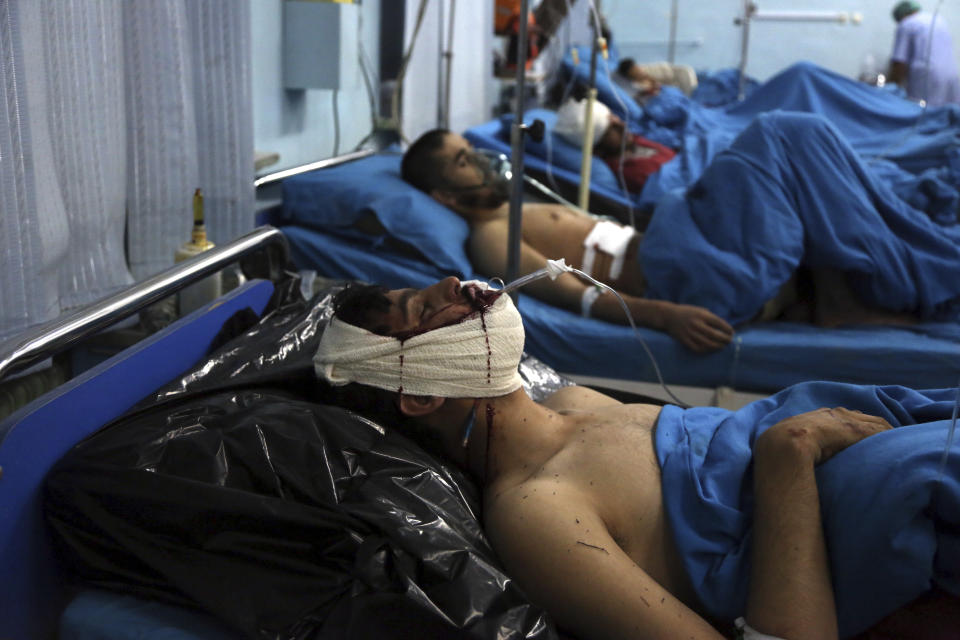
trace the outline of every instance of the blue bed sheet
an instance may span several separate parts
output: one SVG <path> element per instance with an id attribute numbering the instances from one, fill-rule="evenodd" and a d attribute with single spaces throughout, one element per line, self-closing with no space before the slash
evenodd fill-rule
<path id="1" fill-rule="evenodd" d="M 960 378 L 960 325 L 953 323 L 927 323 L 906 328 L 864 327 L 823 330 L 809 325 L 786 323 L 758 323 L 739 328 L 731 345 L 708 355 L 695 355 L 664 333 L 640 327 L 636 334 L 631 328 L 582 317 L 521 294 L 519 307 L 526 326 L 526 350 L 557 370 L 568 374 L 601 377 L 632 381 L 655 382 L 658 378 L 639 338 L 649 346 L 667 383 L 706 387 L 728 386 L 739 389 L 772 392 L 798 382 L 823 379 L 857 383 L 899 384 L 933 388 L 955 385 Z M 293 261 L 299 268 L 313 269 L 330 278 L 355 278 L 394 287 L 425 287 L 450 274 L 432 265 L 381 249 L 375 251 L 369 239 L 289 225 L 282 229 L 289 241 Z"/>
<path id="2" fill-rule="evenodd" d="M 626 115 L 633 131 L 678 150 L 678 155 L 649 178 L 640 194 L 632 194 L 622 189 L 613 171 L 595 157 L 591 164 L 591 192 L 638 211 L 650 210 L 671 191 L 687 187 L 697 180 L 711 161 L 761 114 L 776 110 L 819 114 L 829 121 L 882 179 L 897 187 L 898 195 L 919 209 L 926 210 L 925 195 L 935 188 L 944 198 L 956 200 L 960 176 L 960 109 L 955 105 L 926 110 L 890 91 L 866 85 L 806 62 L 793 65 L 762 84 L 754 84 L 744 101 L 725 101 L 737 73 L 716 74 L 716 80 L 704 86 L 704 95 L 689 97 L 668 87 L 642 107 L 601 73 L 598 82 L 599 99 L 621 115 Z M 580 182 L 580 150 L 552 133 L 556 112 L 533 108 L 524 115 L 527 122 L 539 117 L 547 126 L 547 139 L 542 143 L 526 140 L 525 164 L 534 170 L 550 174 L 574 186 Z M 509 116 L 471 127 L 463 134 L 473 145 L 510 154 Z M 710 95 L 720 106 L 711 106 L 704 102 Z M 583 62 L 574 72 L 582 75 L 586 70 Z"/>
<path id="3" fill-rule="evenodd" d="M 800 266 L 833 269 L 846 275 L 858 297 L 866 304 L 896 312 L 911 312 L 926 320 L 956 320 L 960 311 L 960 226 L 955 208 L 948 212 L 953 220 L 940 226 L 927 215 L 907 205 L 871 173 L 835 128 L 817 115 L 779 112 L 759 116 L 731 147 L 717 156 L 698 181 L 685 192 L 673 192 L 662 200 L 655 211 L 639 251 L 649 297 L 705 307 L 736 325 L 751 320 Z"/>
<path id="4" fill-rule="evenodd" d="M 797 386 L 733 412 L 715 408 L 697 408 L 686 411 L 668 405 L 660 414 L 654 441 L 663 475 L 664 501 L 680 554 L 701 600 L 712 614 L 727 619 L 744 614 L 751 562 L 753 493 L 750 472 L 753 444 L 760 433 L 786 417 L 824 407 L 842 407 L 885 418 L 895 428 L 870 437 L 840 452 L 817 469 L 817 483 L 836 599 L 840 637 L 845 637 L 865 630 L 893 610 L 917 598 L 934 585 L 960 596 L 960 447 L 950 449 L 943 475 L 939 475 L 957 390 L 915 391 L 901 387 L 874 387 L 813 383 Z"/>
<path id="5" fill-rule="evenodd" d="M 678 156 L 648 180 L 637 203 L 641 208 L 655 205 L 663 195 L 676 188 L 685 187 L 695 181 L 717 153 L 726 148 L 758 115 L 773 110 L 795 111 L 820 114 L 834 125 L 857 152 L 866 158 L 878 158 L 895 162 L 901 168 L 915 174 L 949 165 L 953 175 L 952 185 L 960 182 L 960 108 L 956 105 L 925 109 L 893 92 L 858 82 L 808 62 L 801 62 L 791 66 L 755 88 L 745 99 L 718 107 L 710 107 L 668 87 L 642 107 L 618 86 L 601 73 L 597 83 L 599 99 L 626 120 L 633 131 L 679 150 Z M 582 62 L 576 66 L 568 59 L 565 64 L 580 80 L 588 78 L 589 69 Z"/>

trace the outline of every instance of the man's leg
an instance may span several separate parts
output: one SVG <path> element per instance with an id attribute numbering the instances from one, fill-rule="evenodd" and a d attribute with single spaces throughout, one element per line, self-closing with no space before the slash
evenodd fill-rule
<path id="1" fill-rule="evenodd" d="M 905 325 L 914 324 L 919 321 L 918 317 L 909 313 L 893 312 L 864 304 L 851 288 L 844 273 L 834 269 L 822 268 L 811 270 L 814 296 L 813 319 L 815 324 L 825 327 L 833 327 L 856 324 Z"/>

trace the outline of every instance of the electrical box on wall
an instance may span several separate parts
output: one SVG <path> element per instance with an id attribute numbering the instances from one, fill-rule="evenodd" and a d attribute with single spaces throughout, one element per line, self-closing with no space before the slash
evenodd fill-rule
<path id="1" fill-rule="evenodd" d="M 358 41 L 359 13 L 360 8 L 357 4 L 322 0 L 285 0 L 283 4 L 284 18 L 283 44 L 284 86 L 290 89 L 354 89 L 359 87 Z"/>

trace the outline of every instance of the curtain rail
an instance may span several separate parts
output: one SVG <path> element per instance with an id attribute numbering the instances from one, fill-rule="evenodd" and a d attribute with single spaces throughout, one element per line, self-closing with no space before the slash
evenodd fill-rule
<path id="1" fill-rule="evenodd" d="M 251 254 L 262 251 L 267 255 L 268 278 L 277 279 L 287 261 L 288 247 L 286 239 L 278 229 L 264 225 L 223 246 L 211 249 L 113 295 L 88 305 L 67 316 L 48 322 L 0 344 L 0 380 L 15 372 L 26 368 L 74 345 L 82 339 L 199 280 Z"/>

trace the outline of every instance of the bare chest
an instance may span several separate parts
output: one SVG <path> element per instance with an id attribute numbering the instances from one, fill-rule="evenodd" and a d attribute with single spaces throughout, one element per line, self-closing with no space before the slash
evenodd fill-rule
<path id="1" fill-rule="evenodd" d="M 534 207 L 527 207 L 524 212 L 522 229 L 524 241 L 545 256 L 552 259 L 564 258 L 572 265 L 580 266 L 582 262 L 584 240 L 595 223 L 592 219 L 576 214 L 562 207 L 547 205 L 541 205 Z"/>

